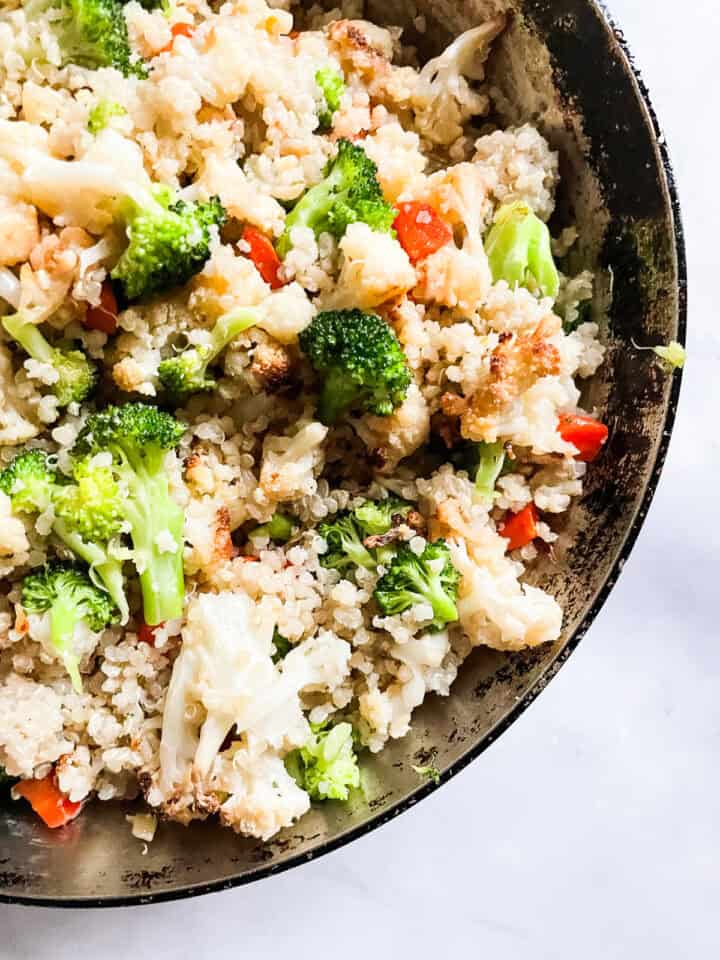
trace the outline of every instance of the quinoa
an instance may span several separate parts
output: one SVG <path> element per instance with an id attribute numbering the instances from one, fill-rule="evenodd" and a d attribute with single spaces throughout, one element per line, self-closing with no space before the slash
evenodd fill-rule
<path id="1" fill-rule="evenodd" d="M 4 312 L 27 309 L 54 339 L 72 339 L 98 366 L 105 399 L 165 401 L 158 365 L 188 346 L 207 348 L 215 320 L 238 306 L 257 308 L 263 318 L 232 341 L 215 364 L 216 387 L 174 404 L 186 434 L 164 462 L 171 496 L 184 514 L 181 548 L 167 529 L 155 538 L 160 553 L 183 552 L 185 613 L 146 632 L 137 586 L 129 581 L 129 620 L 85 636 L 78 648 L 83 690 L 74 689 L 37 616 L 28 616 L 21 603 L 21 580 L 31 570 L 67 552 L 53 533 L 54 513 L 14 514 L 9 496 L 0 495 L 0 766 L 15 779 L 51 778 L 70 802 L 146 796 L 149 812 L 129 818 L 135 837 L 152 841 L 159 816 L 183 822 L 214 815 L 238 832 L 267 839 L 305 813 L 311 799 L 285 769 L 286 755 L 307 742 L 312 724 L 349 720 L 361 744 L 373 752 L 407 733 L 415 710 L 431 692 L 446 697 L 466 655 L 478 644 L 509 651 L 555 641 L 563 623 L 557 600 L 522 579 L 543 545 L 555 542 L 554 522 L 581 493 L 586 466 L 558 430 L 558 416 L 579 412 L 579 379 L 592 376 L 604 360 L 598 325 L 584 314 L 593 292 L 592 273 L 561 277 L 557 298 L 494 278 L 482 241 L 501 206 L 524 203 L 545 223 L 554 210 L 559 158 L 535 127 L 489 129 L 490 98 L 482 83 L 482 64 L 503 24 L 501 17 L 464 34 L 439 58 L 419 70 L 402 46 L 401 31 L 368 24 L 355 1 L 336 11 L 289 11 L 261 0 L 216 5 L 178 0 L 167 15 L 130 2 L 124 8 L 132 51 L 151 66 L 146 77 L 63 63 L 49 13 L 29 20 L 18 2 L 0 12 L 0 301 Z M 208 260 L 184 286 L 118 310 L 116 329 L 91 323 L 125 243 L 96 184 L 28 183 L 24 149 L 42 163 L 91 161 L 112 180 L 148 177 L 195 203 L 218 197 L 228 221 L 212 234 Z M 433 609 L 425 602 L 386 616 L 373 596 L 384 566 L 341 573 L 322 564 L 329 547 L 317 525 L 389 492 L 410 501 L 418 526 L 403 525 L 390 538 L 420 556 L 429 541 L 445 538 L 460 579 L 457 620 L 432 632 Z M 356 413 L 337 425 L 319 423 L 313 373 L 297 341 L 319 311 L 347 307 L 378 313 L 396 334 L 412 378 L 401 404 L 388 416 Z M 291 248 L 272 280 L 253 261 L 248 227 L 274 243 L 285 229 L 286 209 L 322 178 L 340 137 L 355 140 L 373 161 L 386 202 L 422 205 L 415 224 L 427 228 L 438 215 L 448 227 L 448 241 L 423 259 L 409 255 L 398 232 L 376 232 L 363 222 L 351 223 L 341 238 L 300 225 L 290 230 Z M 0 325 L 0 469 L 28 444 L 46 451 L 68 473 L 71 447 L 98 399 L 61 407 L 53 394 L 54 367 L 25 357 Z M 201 724 L 229 685 L 227 727 L 237 730 L 202 774 L 183 765 L 181 727 Z M 508 467 L 488 502 L 449 451 L 467 442 L 501 442 Z M 330 132 L 319 127 L 317 72 L 323 68 L 341 75 L 345 84 Z M 502 523 L 530 506 L 539 512 L 535 542 L 509 551 Z M 288 543 L 248 537 L 279 510 L 293 520 Z M 106 128 L 95 135 L 87 128 L 91 110 L 104 101 L 116 105 Z M 553 244 L 562 256 L 577 237 L 570 227 Z M 272 661 L 278 635 L 290 647 L 282 663 Z M 477 54 L 472 79 L 461 72 L 471 46 Z M 446 463 L 437 463 L 437 442 L 447 450 Z M 193 28 L 172 40 L 180 22 Z"/>

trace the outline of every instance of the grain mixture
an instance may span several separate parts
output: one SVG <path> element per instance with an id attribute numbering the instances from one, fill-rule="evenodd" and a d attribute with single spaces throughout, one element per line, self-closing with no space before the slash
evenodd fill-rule
<path id="1" fill-rule="evenodd" d="M 302 816 L 312 801 L 343 800 L 359 783 L 357 755 L 404 736 L 427 693 L 447 695 L 462 662 L 476 645 L 511 652 L 558 639 L 563 612 L 550 594 L 522 582 L 525 566 L 554 541 L 553 517 L 567 510 L 608 431 L 579 407 L 578 378 L 591 377 L 604 358 L 595 323 L 583 322 L 592 276 L 565 277 L 554 264 L 574 241 L 572 229 L 551 242 L 548 228 L 558 180 L 558 158 L 535 128 L 493 129 L 482 67 L 503 20 L 480 24 L 420 69 L 398 30 L 369 24 L 354 0 L 340 10 L 286 9 L 289 3 L 121 0 L 10 0 L 0 12 L 0 598 L 0 764 L 16 799 L 26 799 L 51 827 L 65 823 L 88 801 L 144 795 L 152 812 L 184 823 L 213 814 L 240 833 L 266 839 Z M 144 816 L 140 836 L 154 832 Z"/>

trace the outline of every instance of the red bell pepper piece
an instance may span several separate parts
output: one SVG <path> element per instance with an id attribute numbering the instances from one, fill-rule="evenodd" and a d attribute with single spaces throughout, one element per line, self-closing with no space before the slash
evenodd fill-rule
<path id="1" fill-rule="evenodd" d="M 510 514 L 498 528 L 498 533 L 509 541 L 508 546 L 509 551 L 518 549 L 532 542 L 538 535 L 537 523 L 538 519 L 537 509 L 533 503 L 529 504 L 516 514 Z"/>
<path id="2" fill-rule="evenodd" d="M 106 281 L 102 286 L 100 297 L 100 304 L 88 307 L 83 323 L 87 329 L 100 331 L 108 335 L 116 333 L 118 318 L 118 304 L 110 282 Z"/>
<path id="3" fill-rule="evenodd" d="M 399 205 L 398 214 L 393 223 L 399 242 L 413 263 L 426 258 L 448 243 L 452 238 L 452 231 L 449 225 L 443 221 L 433 207 L 427 204 L 416 202 L 404 202 Z"/>
<path id="4" fill-rule="evenodd" d="M 253 227 L 246 225 L 243 230 L 242 239 L 250 248 L 248 255 L 256 267 L 263 279 L 273 290 L 278 289 L 284 285 L 284 281 L 279 278 L 278 271 L 281 265 L 281 261 L 270 240 L 261 232 Z"/>
<path id="5" fill-rule="evenodd" d="M 34 811 L 48 827 L 53 828 L 61 827 L 76 817 L 80 812 L 83 806 L 82 802 L 71 802 L 59 789 L 53 772 L 40 781 L 36 779 L 22 780 L 13 787 L 13 794 L 22 797 L 28 801 Z"/>
<path id="6" fill-rule="evenodd" d="M 591 462 L 598 456 L 608 437 L 608 427 L 591 416 L 576 414 L 564 414 L 559 417 L 557 429 L 563 439 L 577 448 L 578 452 L 576 459 L 583 462 Z"/>

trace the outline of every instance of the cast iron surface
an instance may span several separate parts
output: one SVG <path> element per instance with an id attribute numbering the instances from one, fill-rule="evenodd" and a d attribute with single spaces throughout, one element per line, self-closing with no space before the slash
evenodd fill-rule
<path id="1" fill-rule="evenodd" d="M 324 805 L 267 844 L 241 839 L 211 823 L 182 827 L 163 823 L 145 855 L 123 817 L 128 810 L 113 804 L 91 804 L 78 819 L 59 831 L 45 830 L 21 804 L 9 805 L 0 812 L 0 900 L 58 906 L 147 903 L 210 892 L 264 877 L 327 852 L 388 821 L 437 787 L 419 782 L 410 765 L 432 761 L 446 781 L 491 744 L 545 687 L 593 622 L 618 577 L 649 508 L 664 461 L 679 393 L 680 377 L 666 375 L 649 355 L 631 346 L 685 338 L 686 284 L 683 238 L 676 193 L 665 145 L 644 87 L 620 33 L 605 12 L 591 0 L 517 0 L 509 27 L 489 65 L 498 118 L 502 123 L 535 122 L 561 153 L 563 182 L 555 227 L 576 221 L 583 239 L 573 265 L 594 268 L 600 277 L 593 310 L 610 348 L 606 365 L 585 391 L 584 404 L 598 407 L 612 432 L 603 458 L 590 471 L 585 494 L 562 529 L 558 557 L 539 566 L 531 578 L 556 593 L 566 611 L 564 634 L 556 646 L 509 657 L 480 649 L 465 663 L 448 699 L 431 698 L 416 715 L 413 732 L 364 764 L 364 794 L 347 805 Z M 408 22 L 420 12 L 427 17 L 427 33 L 413 37 L 425 56 L 435 54 L 450 37 L 509 5 L 503 0 L 422 0 L 416 3 L 386 0 L 369 14 L 380 23 Z"/>

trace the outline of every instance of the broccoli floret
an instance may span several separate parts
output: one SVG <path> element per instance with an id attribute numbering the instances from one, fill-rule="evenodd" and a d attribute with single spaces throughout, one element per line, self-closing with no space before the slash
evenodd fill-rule
<path id="1" fill-rule="evenodd" d="M 18 455 L 0 474 L 0 489 L 10 497 L 13 512 L 43 513 L 52 505 L 56 514 L 51 528 L 56 535 L 76 556 L 85 561 L 101 580 L 120 612 L 123 622 L 127 621 L 129 610 L 124 588 L 124 580 L 121 561 L 110 555 L 107 540 L 120 529 L 116 519 L 118 514 L 119 494 L 117 487 L 108 483 L 107 470 L 84 463 L 77 464 L 75 470 L 76 484 L 67 483 L 63 477 L 59 477 L 48 455 L 42 450 L 29 450 Z"/>
<path id="2" fill-rule="evenodd" d="M 86 572 L 70 564 L 58 562 L 50 562 L 41 571 L 27 575 L 22 583 L 21 602 L 27 613 L 50 613 L 50 641 L 54 650 L 59 654 L 77 692 L 81 692 L 82 687 L 78 666 L 78 659 L 73 648 L 75 628 L 83 620 L 93 632 L 99 632 L 110 624 L 118 621 L 118 612 L 108 594 L 103 590 L 95 586 Z"/>
<path id="3" fill-rule="evenodd" d="M 39 449 L 32 449 L 18 454 L 0 474 L 0 490 L 10 498 L 13 512 L 37 513 L 46 511 L 52 502 L 56 481 L 56 477 L 46 452 Z"/>
<path id="4" fill-rule="evenodd" d="M 34 360 L 51 365 L 57 374 L 57 380 L 50 386 L 61 407 L 84 400 L 92 391 L 97 381 L 97 370 L 82 351 L 51 346 L 36 324 L 23 313 L 19 312 L 2 318 L 2 323 L 6 331 L 25 351 Z"/>
<path id="5" fill-rule="evenodd" d="M 249 537 L 251 539 L 266 537 L 273 541 L 280 543 L 286 543 L 292 536 L 297 524 L 293 517 L 287 515 L 277 510 L 273 515 L 269 522 L 256 527 L 250 532 Z"/>
<path id="6" fill-rule="evenodd" d="M 277 244 L 277 253 L 284 258 L 292 246 L 290 231 L 297 226 L 310 227 L 316 236 L 326 231 L 339 238 L 343 236 L 349 224 L 358 221 L 366 223 L 375 231 L 390 232 L 398 211 L 385 201 L 377 177 L 377 167 L 362 148 L 345 139 L 339 139 L 337 156 L 326 165 L 323 180 L 308 190 L 295 205 L 286 218 L 284 231 Z"/>
<path id="7" fill-rule="evenodd" d="M 326 728 L 322 725 L 312 725 L 311 737 L 304 746 L 292 752 L 286 759 L 286 768 L 302 789 L 306 790 L 313 800 L 334 799 L 344 801 L 348 799 L 350 788 L 357 788 L 360 784 L 360 772 L 353 744 L 353 729 L 350 723 L 343 722 Z"/>
<path id="8" fill-rule="evenodd" d="M 456 601 L 461 575 L 451 562 L 449 549 L 443 540 L 427 544 L 422 554 L 418 557 L 409 546 L 403 545 L 399 547 L 386 572 L 379 580 L 374 591 L 374 596 L 381 610 L 387 615 L 398 615 L 416 604 L 426 603 L 432 606 L 434 616 L 431 627 L 435 631 L 440 630 L 448 623 L 458 620 Z"/>
<path id="9" fill-rule="evenodd" d="M 127 111 L 122 105 L 114 101 L 104 99 L 97 102 L 90 111 L 88 116 L 87 127 L 88 131 L 94 135 L 96 135 L 106 128 L 112 118 L 125 115 Z"/>
<path id="10" fill-rule="evenodd" d="M 213 235 L 226 221 L 227 213 L 216 196 L 206 202 L 190 203 L 175 199 L 175 192 L 167 185 L 157 185 L 143 197 L 126 198 L 120 212 L 125 220 L 129 244 L 110 274 L 116 283 L 124 300 L 128 302 L 184 284 L 203 267 L 210 255 L 210 246 Z"/>
<path id="11" fill-rule="evenodd" d="M 332 128 L 334 114 L 339 108 L 341 98 L 346 88 L 343 77 L 340 73 L 330 68 L 320 68 L 315 75 L 315 81 L 320 91 L 320 101 L 318 105 L 318 112 L 319 128 L 322 132 Z"/>
<path id="12" fill-rule="evenodd" d="M 484 244 L 494 282 L 504 280 L 512 287 L 522 286 L 555 300 L 559 290 L 559 277 L 552 255 L 550 233 L 545 223 L 536 216 L 528 205 L 522 202 L 516 202 L 500 207 Z"/>
<path id="13" fill-rule="evenodd" d="M 320 312 L 298 337 L 301 348 L 323 380 L 318 409 L 319 418 L 326 424 L 334 424 L 352 409 L 379 415 L 390 415 L 404 400 L 412 379 L 405 355 L 395 334 L 386 322 L 376 315 L 354 310 Z"/>
<path id="14" fill-rule="evenodd" d="M 379 501 L 367 500 L 353 511 L 355 519 L 364 536 L 380 536 L 388 532 L 394 523 L 394 518 L 399 517 L 404 519 L 413 508 L 411 504 L 404 500 L 394 497 Z"/>
<path id="15" fill-rule="evenodd" d="M 289 653 L 293 645 L 285 637 L 281 635 L 276 627 L 275 627 L 272 640 L 275 649 L 272 655 L 273 663 L 277 664 Z"/>
<path id="16" fill-rule="evenodd" d="M 133 61 L 122 3 L 117 0 L 32 0 L 23 4 L 30 19 L 48 12 L 51 26 L 57 38 L 64 63 L 74 63 L 87 68 L 115 67 L 126 76 L 135 75 L 143 77 L 147 74 L 143 63 Z"/>
<path id="17" fill-rule="evenodd" d="M 374 556 L 363 544 L 363 536 L 352 513 L 344 512 L 336 515 L 333 520 L 320 523 L 316 529 L 327 543 L 327 552 L 320 557 L 321 566 L 331 569 L 336 569 L 342 573 L 348 572 L 356 566 L 360 566 L 370 569 L 375 569 L 377 562 Z"/>
<path id="18" fill-rule="evenodd" d="M 239 308 L 220 317 L 213 328 L 210 337 L 210 344 L 190 347 L 179 354 L 161 362 L 158 368 L 159 379 L 164 388 L 174 397 L 178 398 L 196 392 L 213 390 L 217 385 L 216 381 L 207 375 L 208 367 L 229 343 L 241 333 L 254 325 L 259 319 L 259 312 L 250 308 Z"/>
<path id="19" fill-rule="evenodd" d="M 130 403 L 120 406 L 111 406 L 89 417 L 73 448 L 73 456 L 81 459 L 104 451 L 112 455 L 111 470 L 120 490 L 123 519 L 129 523 L 133 549 L 133 559 L 139 575 L 146 623 L 151 626 L 182 616 L 184 598 L 183 551 L 184 514 L 170 495 L 168 480 L 164 467 L 165 454 L 177 445 L 186 428 L 172 416 L 154 407 L 139 403 Z"/>

